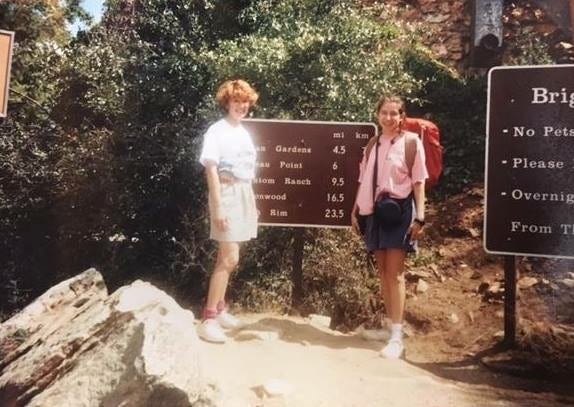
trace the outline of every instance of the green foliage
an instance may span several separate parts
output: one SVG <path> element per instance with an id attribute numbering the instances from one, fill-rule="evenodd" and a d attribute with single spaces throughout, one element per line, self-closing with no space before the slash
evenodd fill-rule
<path id="1" fill-rule="evenodd" d="M 411 266 L 416 268 L 421 267 L 427 267 L 439 263 L 440 257 L 437 251 L 432 249 L 423 247 L 419 249 L 416 256 L 407 259 L 407 264 L 409 267 Z"/>
<path id="2" fill-rule="evenodd" d="M 485 118 L 486 114 L 486 78 L 480 77 L 461 78 L 454 72 L 440 64 L 429 55 L 422 51 L 418 53 L 412 53 L 407 60 L 407 69 L 412 75 L 425 83 L 424 87 L 418 95 L 418 100 L 409 105 L 409 114 L 416 116 L 425 116 L 437 123 L 441 131 L 441 142 L 444 147 L 444 171 L 438 188 L 433 192 L 441 194 L 457 192 L 466 186 L 482 179 L 484 171 L 484 150 L 486 130 Z"/>
<path id="3" fill-rule="evenodd" d="M 382 304 L 377 276 L 372 263 L 368 258 L 361 240 L 346 230 L 317 229 L 305 231 L 301 237 L 304 241 L 303 266 L 303 297 L 298 309 L 302 314 L 317 313 L 331 316 L 333 327 L 345 330 L 354 328 L 360 323 L 376 324 L 382 310 Z M 293 246 L 296 233 L 293 229 L 262 228 L 259 238 L 246 245 L 242 262 L 242 268 L 233 285 L 234 293 L 237 303 L 245 309 L 256 311 L 264 309 L 285 312 L 291 308 L 293 287 L 292 270 Z"/>
<path id="4" fill-rule="evenodd" d="M 253 310 L 268 309 L 280 311 L 286 311 L 291 305 L 292 282 L 291 277 L 292 268 L 293 246 L 296 233 L 293 228 L 282 228 L 260 227 L 257 240 L 251 241 L 242 248 L 242 260 L 240 266 L 240 271 L 235 278 L 235 282 L 232 288 L 234 297 L 240 305 L 247 309 Z"/>
<path id="5" fill-rule="evenodd" d="M 362 240 L 353 235 L 352 231 L 322 230 L 317 235 L 314 241 L 306 247 L 304 269 L 304 280 L 305 300 L 303 308 L 310 312 L 316 312 L 332 316 L 332 326 L 342 330 L 353 329 L 361 323 L 375 324 L 382 307 L 381 294 L 379 290 L 379 282 L 376 269 L 365 250 Z"/>
<path id="6" fill-rule="evenodd" d="M 510 56 L 508 61 L 506 61 L 506 65 L 536 65 L 553 64 L 554 62 L 547 42 L 543 39 L 541 35 L 534 32 L 521 32 L 517 37 L 510 50 L 508 51 Z"/>
<path id="7" fill-rule="evenodd" d="M 78 8 L 76 0 L 67 0 L 63 5 L 58 2 L 47 0 L 32 0 L 24 2 L 5 2 L 0 5 L 0 26 L 4 29 L 15 32 L 15 45 L 13 54 L 11 80 L 10 86 L 14 90 L 10 95 L 10 103 L 11 109 L 18 108 L 18 114 L 31 117 L 24 119 L 31 121 L 40 116 L 45 116 L 52 106 L 57 90 L 58 69 L 64 58 L 64 49 L 70 38 L 65 25 L 75 19 L 86 17 Z M 43 108 L 30 105 L 31 100 Z"/>
<path id="8" fill-rule="evenodd" d="M 65 26 L 68 17 L 77 17 L 78 15 L 73 1 L 68 0 L 64 8 L 58 1 L 42 0 L 28 0 L 20 2 L 3 2 L 0 5 L 0 17 L 3 29 L 15 31 L 16 35 L 16 41 L 23 44 L 31 44 L 37 42 L 42 42 L 48 40 L 60 43 L 66 42 L 69 36 Z M 76 11 L 65 7 L 72 6 Z"/>
<path id="9" fill-rule="evenodd" d="M 131 64 L 122 71 L 132 87 L 127 95 L 130 99 L 125 106 L 125 124 L 142 124 L 152 126 L 156 123 L 171 122 L 193 119 L 197 120 L 196 113 L 197 105 L 207 94 L 207 87 L 210 80 L 206 66 L 201 61 L 201 54 L 217 45 L 222 39 L 233 38 L 243 31 L 236 16 L 248 1 L 205 1 L 185 0 L 181 1 L 146 0 L 138 2 L 136 11 L 130 22 L 123 22 L 126 18 L 121 8 L 123 2 L 110 0 L 110 9 L 105 17 L 108 22 L 122 33 L 130 53 Z"/>
<path id="10" fill-rule="evenodd" d="M 375 13 L 368 10 L 360 10 L 346 2 L 306 1 L 293 0 L 284 2 L 260 1 L 244 11 L 242 19 L 249 28 L 250 34 L 234 40 L 223 41 L 218 48 L 204 54 L 205 64 L 211 68 L 214 80 L 212 86 L 230 77 L 243 77 L 253 83 L 261 93 L 260 107 L 256 114 L 266 117 L 299 119 L 342 120 L 371 120 L 373 107 L 382 92 L 396 92 L 411 98 L 420 88 L 423 82 L 417 80 L 404 69 L 405 56 L 416 40 L 414 33 L 402 31 L 395 23 L 377 21 Z"/>
<path id="11" fill-rule="evenodd" d="M 19 306 L 28 299 L 27 295 L 16 294 L 16 292 L 29 294 L 28 288 L 33 284 L 41 281 L 43 275 L 32 275 L 31 269 L 34 265 L 34 261 L 50 250 L 49 218 L 50 204 L 54 195 L 54 188 L 58 183 L 60 175 L 53 165 L 57 158 L 57 152 L 50 146 L 59 142 L 59 132 L 48 122 L 35 125 L 24 124 L 6 118 L 0 128 L 0 211 L 0 254 L 4 260 L 4 266 L 0 271 L 0 297 L 11 307 Z M 37 234 L 36 228 L 43 233 Z M 33 253 L 26 253 L 33 248 Z M 30 272 L 23 273 L 27 268 Z"/>
<path id="12" fill-rule="evenodd" d="M 99 26 L 88 33 L 84 33 L 77 39 L 73 41 L 65 51 L 65 58 L 59 69 L 57 79 L 58 91 L 52 115 L 61 125 L 68 129 L 103 127 L 111 128 L 124 114 L 129 83 L 126 78 L 126 72 L 135 59 L 130 53 L 125 44 L 123 35 Z"/>

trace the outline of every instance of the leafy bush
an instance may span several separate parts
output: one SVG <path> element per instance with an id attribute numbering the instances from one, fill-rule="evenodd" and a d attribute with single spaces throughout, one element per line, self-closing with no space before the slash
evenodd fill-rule
<path id="1" fill-rule="evenodd" d="M 232 77 L 243 77 L 252 82 L 261 93 L 260 108 L 256 111 L 259 116 L 277 118 L 363 121 L 372 119 L 374 105 L 383 92 L 396 92 L 412 98 L 424 83 L 413 76 L 404 67 L 406 55 L 416 41 L 415 33 L 403 30 L 393 22 L 378 21 L 376 10 L 360 10 L 348 2 L 334 2 L 314 0 L 292 0 L 283 2 L 261 1 L 246 9 L 241 17 L 251 34 L 221 42 L 219 47 L 204 54 L 204 62 L 211 70 L 213 79 L 211 90 L 222 80 Z"/>

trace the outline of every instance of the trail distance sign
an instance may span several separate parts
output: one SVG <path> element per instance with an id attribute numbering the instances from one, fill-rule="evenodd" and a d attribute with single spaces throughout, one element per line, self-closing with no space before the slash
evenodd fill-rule
<path id="1" fill-rule="evenodd" d="M 260 215 L 259 224 L 272 226 L 323 227 L 336 228 L 349 227 L 351 223 L 350 216 L 358 184 L 359 166 L 365 146 L 370 138 L 377 134 L 376 126 L 371 123 L 321 122 L 313 121 L 261 120 L 250 119 L 243 122 L 252 136 L 257 152 L 257 175 L 253 182 L 257 204 Z"/>

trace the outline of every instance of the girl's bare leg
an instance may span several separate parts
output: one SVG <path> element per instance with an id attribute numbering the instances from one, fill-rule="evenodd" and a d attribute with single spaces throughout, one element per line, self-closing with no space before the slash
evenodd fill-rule
<path id="1" fill-rule="evenodd" d="M 207 310 L 216 310 L 219 302 L 224 300 L 227 287 L 230 275 L 236 267 L 239 261 L 239 243 L 235 242 L 219 242 L 218 255 L 214 271 L 211 276 L 210 281 L 206 307 Z"/>

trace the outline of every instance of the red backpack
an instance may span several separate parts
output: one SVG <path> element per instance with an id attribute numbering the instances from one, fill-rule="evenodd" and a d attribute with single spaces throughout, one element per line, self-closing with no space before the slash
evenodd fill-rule
<path id="1" fill-rule="evenodd" d="M 425 183 L 425 188 L 429 189 L 435 186 L 438 182 L 443 170 L 443 147 L 440 143 L 440 132 L 436 124 L 428 120 L 417 118 L 406 118 L 403 124 L 403 129 L 416 134 L 421 139 L 425 151 L 426 165 L 427 171 L 429 176 Z M 406 144 L 405 159 L 411 172 L 416 152 L 416 145 L 411 137 L 407 137 Z M 373 137 L 369 141 L 366 147 L 365 155 L 368 157 L 370 152 L 376 141 L 377 137 Z"/>
<path id="2" fill-rule="evenodd" d="M 417 134 L 422 141 L 425 153 L 426 165 L 429 177 L 425 183 L 427 189 L 435 186 L 438 182 L 443 170 L 443 147 L 440 143 L 440 131 L 436 124 L 428 120 L 417 118 L 406 118 L 403 124 L 403 129 Z M 412 164 L 408 165 L 412 168 Z M 414 155 L 412 161 L 414 161 Z"/>

